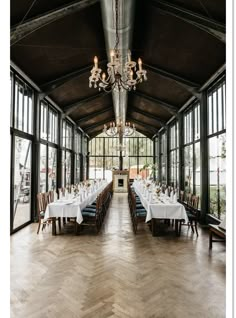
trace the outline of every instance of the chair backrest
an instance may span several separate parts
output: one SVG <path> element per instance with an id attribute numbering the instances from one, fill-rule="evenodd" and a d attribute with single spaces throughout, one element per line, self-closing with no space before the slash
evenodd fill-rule
<path id="1" fill-rule="evenodd" d="M 187 205 L 191 205 L 192 199 L 192 195 L 193 197 L 192 193 L 188 193 L 186 196 L 186 199 Z"/>
<path id="2" fill-rule="evenodd" d="M 199 196 L 193 195 L 192 197 L 191 204 L 194 209 L 198 209 L 199 201 Z"/>
<path id="3" fill-rule="evenodd" d="M 47 204 L 46 203 L 45 193 L 38 193 L 37 196 L 37 200 L 38 212 L 40 215 L 40 212 L 45 212 Z"/>
<path id="4" fill-rule="evenodd" d="M 181 190 L 180 193 L 180 199 L 179 197 L 180 201 L 180 202 L 184 202 L 184 200 L 185 194 L 183 190 Z"/>
<path id="5" fill-rule="evenodd" d="M 48 203 L 54 202 L 54 191 L 50 191 L 48 192 L 48 196 L 49 202 Z"/>

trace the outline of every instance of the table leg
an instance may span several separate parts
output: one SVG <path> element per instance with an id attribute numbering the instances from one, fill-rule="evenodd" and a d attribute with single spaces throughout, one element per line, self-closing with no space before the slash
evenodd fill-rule
<path id="1" fill-rule="evenodd" d="M 209 249 L 212 249 L 212 234 L 213 236 L 211 229 L 209 232 Z"/>
<path id="2" fill-rule="evenodd" d="M 56 218 L 53 217 L 52 220 L 52 235 L 56 235 Z"/>
<path id="3" fill-rule="evenodd" d="M 155 220 L 153 217 L 151 220 L 151 224 L 152 236 L 155 236 Z"/>

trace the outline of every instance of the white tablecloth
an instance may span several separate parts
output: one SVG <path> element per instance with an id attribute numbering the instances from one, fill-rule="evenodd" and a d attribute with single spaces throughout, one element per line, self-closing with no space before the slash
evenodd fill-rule
<path id="1" fill-rule="evenodd" d="M 184 219 L 186 223 L 187 221 L 188 223 L 188 217 L 184 206 L 178 202 L 172 203 L 169 198 L 164 195 L 160 198 L 160 200 L 157 199 L 153 201 L 148 200 L 144 193 L 142 193 L 142 187 L 140 182 L 136 181 L 132 184 L 137 194 L 140 198 L 142 204 L 146 210 L 147 211 L 146 222 L 150 221 L 152 218 L 167 219 Z M 162 202 L 159 201 L 161 200 Z"/>
<path id="2" fill-rule="evenodd" d="M 81 211 L 88 205 L 93 203 L 97 197 L 107 185 L 107 181 L 103 181 L 102 183 L 97 190 L 89 194 L 87 197 L 82 200 L 79 199 L 81 198 L 70 199 L 66 199 L 58 200 L 55 202 L 48 204 L 46 209 L 44 218 L 45 220 L 51 217 L 76 217 L 76 219 L 77 223 L 81 224 L 83 220 L 82 213 Z"/>

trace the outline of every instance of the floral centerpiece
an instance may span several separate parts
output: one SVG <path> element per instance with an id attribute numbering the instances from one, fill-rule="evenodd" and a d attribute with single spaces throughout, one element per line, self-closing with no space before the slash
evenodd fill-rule
<path id="1" fill-rule="evenodd" d="M 144 165 L 140 170 L 140 172 L 145 171 L 146 171 L 146 178 L 149 177 L 149 178 L 153 178 L 154 174 L 158 168 L 158 167 L 157 163 L 154 164 L 148 163 Z M 148 176 L 148 171 L 151 171 L 149 175 Z"/>

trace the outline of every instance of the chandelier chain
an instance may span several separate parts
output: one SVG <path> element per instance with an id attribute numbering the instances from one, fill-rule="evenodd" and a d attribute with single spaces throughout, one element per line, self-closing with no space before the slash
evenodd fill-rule
<path id="1" fill-rule="evenodd" d="M 119 19 L 118 12 L 119 8 L 118 7 L 118 0 L 116 0 L 115 10 L 116 20 L 116 39 L 115 50 L 116 50 L 118 49 L 119 41 L 118 24 L 118 17 Z"/>

